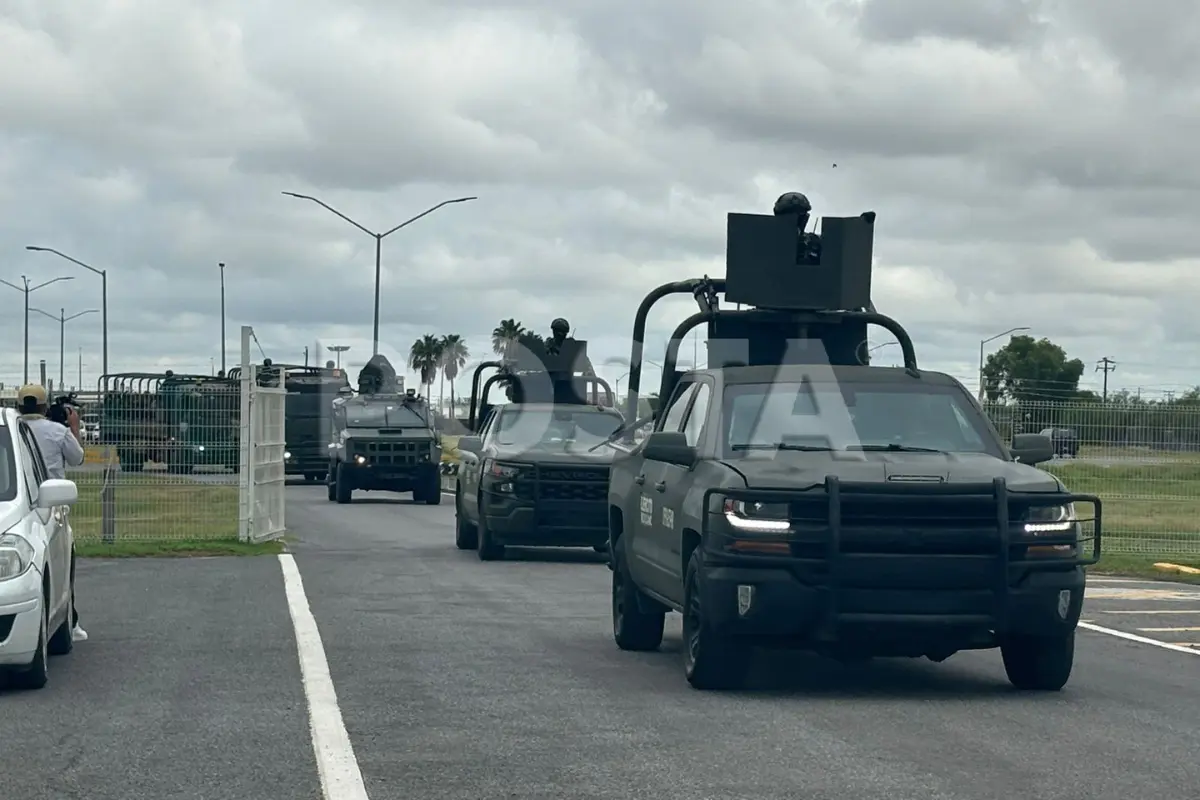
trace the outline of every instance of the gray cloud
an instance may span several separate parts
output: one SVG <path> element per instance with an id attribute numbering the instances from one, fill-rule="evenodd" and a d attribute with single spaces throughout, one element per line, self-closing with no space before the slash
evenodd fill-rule
<path id="1" fill-rule="evenodd" d="M 1030 325 L 1088 363 L 1106 355 L 1122 362 L 1117 381 L 1176 389 L 1194 383 L 1197 285 L 1200 167 L 1190 153 L 1200 127 L 1194 92 L 1199 11 L 1175 1 L 1133 6 L 1115 0 L 1020 2 L 779 2 L 462 0 L 338 3 L 331 0 L 93 3 L 89 15 L 74 14 L 72 3 L 23 1 L 0 10 L 0 141 L 0 241 L 8 252 L 0 277 L 77 275 L 36 295 L 36 303 L 70 313 L 99 304 L 99 281 L 49 257 L 24 253 L 24 244 L 51 246 L 110 271 L 113 367 L 168 366 L 205 371 L 220 357 L 217 261 L 228 263 L 229 355 L 236 358 L 238 325 L 251 323 L 270 356 L 294 360 L 319 342 L 348 342 L 351 365 L 369 354 L 374 247 L 371 238 L 310 203 L 281 196 L 283 189 L 315 194 L 373 230 L 386 229 L 445 198 L 478 194 L 479 201 L 441 210 L 384 241 L 381 338 L 395 359 L 422 333 L 461 333 L 480 356 L 498 319 L 514 316 L 539 329 L 559 314 L 571 317 L 599 360 L 627 356 L 633 312 L 640 297 L 657 282 L 722 271 L 724 214 L 767 207 L 782 190 L 804 189 L 822 213 L 880 212 L 876 304 L 911 326 L 923 362 L 974 381 L 980 339 L 1015 325 Z M 7 350 L 0 357 L 0 381 L 20 379 L 21 295 L 0 286 Z M 67 351 L 83 347 L 87 383 L 99 368 L 99 324 L 92 314 L 68 325 Z M 53 321 L 31 321 L 31 353 L 57 372 L 58 336 Z M 654 348 L 690 308 L 680 301 L 652 319 Z"/>

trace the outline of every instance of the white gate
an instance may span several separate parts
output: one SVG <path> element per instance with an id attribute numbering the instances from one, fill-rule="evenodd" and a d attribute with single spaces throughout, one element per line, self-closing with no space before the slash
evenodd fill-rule
<path id="1" fill-rule="evenodd" d="M 258 379 L 261 367 L 250 362 L 250 343 L 253 333 L 249 326 L 242 327 L 240 495 L 239 540 L 249 542 L 260 542 L 280 538 L 285 532 L 285 418 L 287 391 L 283 386 L 261 386 Z"/>

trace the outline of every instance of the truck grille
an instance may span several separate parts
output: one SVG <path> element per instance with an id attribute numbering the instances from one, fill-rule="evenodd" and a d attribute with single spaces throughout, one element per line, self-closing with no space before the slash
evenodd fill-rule
<path id="1" fill-rule="evenodd" d="M 538 524 L 543 527 L 566 528 L 605 528 L 607 524 L 607 496 L 609 468 L 605 466 L 554 466 L 538 466 L 538 499 L 537 508 Z"/>
<path id="2" fill-rule="evenodd" d="M 841 498 L 840 550 L 844 553 L 955 555 L 984 555 L 997 553 L 999 545 L 995 499 L 981 496 L 865 496 L 847 492 Z M 828 496 L 823 495 L 790 503 L 790 511 L 795 527 L 802 539 L 827 540 L 830 529 Z"/>
<path id="3" fill-rule="evenodd" d="M 429 443 L 406 440 L 384 440 L 351 440 L 350 452 L 352 456 L 364 456 L 370 464 L 385 465 L 414 465 L 422 462 L 422 455 L 429 455 Z"/>

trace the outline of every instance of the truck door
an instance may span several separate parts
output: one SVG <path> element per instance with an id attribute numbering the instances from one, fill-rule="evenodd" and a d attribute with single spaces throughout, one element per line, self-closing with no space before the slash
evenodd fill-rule
<path id="1" fill-rule="evenodd" d="M 634 487 L 637 500 L 636 515 L 630 518 L 634 535 L 630 542 L 630 569 L 635 580 L 656 592 L 663 593 L 670 589 L 672 577 L 676 572 L 670 563 L 670 550 L 665 546 L 666 538 L 661 529 L 664 519 L 666 492 L 666 474 L 670 464 L 641 458 L 640 469 L 634 477 Z M 689 378 L 684 378 L 677 386 L 661 417 L 661 422 L 655 431 L 681 431 L 685 416 L 698 384 Z M 665 520 L 671 522 L 672 514 L 668 512 Z"/>
<path id="2" fill-rule="evenodd" d="M 654 529 L 655 550 L 665 562 L 674 593 L 663 592 L 667 598 L 682 602 L 682 581 L 684 568 L 682 552 L 682 544 L 684 525 L 684 502 L 693 488 L 695 474 L 694 470 L 675 464 L 663 464 L 660 474 L 662 509 L 656 521 L 660 524 Z M 713 392 L 712 383 L 706 378 L 700 378 L 680 428 L 687 438 L 689 444 L 704 453 L 704 437 L 710 402 Z"/>

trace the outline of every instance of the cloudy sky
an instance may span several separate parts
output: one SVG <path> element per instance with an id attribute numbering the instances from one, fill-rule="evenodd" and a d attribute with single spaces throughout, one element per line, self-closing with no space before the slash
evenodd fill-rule
<path id="1" fill-rule="evenodd" d="M 1200 162 L 1192 153 L 1200 136 L 1200 8 L 1193 0 L 740 0 L 88 0 L 0 0 L 0 277 L 13 282 L 75 276 L 31 294 L 32 305 L 57 315 L 100 307 L 99 277 L 25 245 L 49 246 L 110 272 L 110 371 L 162 368 L 206 372 L 221 359 L 218 261 L 227 263 L 228 360 L 237 362 L 239 325 L 252 324 L 263 350 L 277 360 L 302 360 L 304 348 L 346 343 L 352 367 L 370 354 L 374 240 L 316 205 L 281 195 L 282 190 L 316 195 L 372 230 L 383 231 L 443 200 L 474 195 L 478 201 L 448 206 L 384 240 L 381 341 L 397 364 L 421 333 L 459 333 L 482 355 L 496 321 L 512 316 L 543 332 L 555 315 L 568 316 L 596 362 L 628 356 L 633 312 L 640 297 L 659 282 L 723 271 L 724 214 L 766 210 L 783 190 L 805 191 L 820 215 L 878 211 L 874 303 L 910 328 L 923 363 L 975 384 L 980 339 L 1019 325 L 1051 338 L 1088 364 L 1085 383 L 1099 384 L 1091 365 L 1105 355 L 1119 362 L 1113 383 L 1155 392 L 1199 384 Z M 85 384 L 94 383 L 101 363 L 100 316 L 91 313 L 67 324 L 68 382 L 74 384 L 81 347 Z M 6 346 L 0 355 L 0 380 L 8 386 L 22 378 L 22 295 L 0 285 Z M 58 325 L 36 312 L 30 322 L 31 358 L 58 372 Z M 664 305 L 652 331 L 656 351 L 689 304 Z"/>

